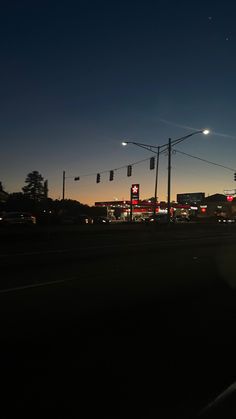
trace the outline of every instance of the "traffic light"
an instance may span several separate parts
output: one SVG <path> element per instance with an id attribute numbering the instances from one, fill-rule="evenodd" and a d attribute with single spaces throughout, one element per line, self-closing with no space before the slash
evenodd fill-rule
<path id="1" fill-rule="evenodd" d="M 155 157 L 151 157 L 150 160 L 150 170 L 153 170 L 155 167 Z"/>
<path id="2" fill-rule="evenodd" d="M 75 181 L 81 180 L 80 179 L 79 175 L 78 177 L 75 177 L 74 180 Z"/>
<path id="3" fill-rule="evenodd" d="M 113 181 L 114 177 L 114 172 L 112 169 L 110 172 L 109 180 L 112 181 Z"/>
<path id="4" fill-rule="evenodd" d="M 236 181 L 236 171 L 234 174 L 234 181 Z"/>
<path id="5" fill-rule="evenodd" d="M 132 174 L 132 167 L 133 166 L 129 165 L 127 167 L 127 175 L 129 178 Z"/>
<path id="6" fill-rule="evenodd" d="M 96 183 L 100 183 L 100 174 L 98 172 L 96 179 Z"/>

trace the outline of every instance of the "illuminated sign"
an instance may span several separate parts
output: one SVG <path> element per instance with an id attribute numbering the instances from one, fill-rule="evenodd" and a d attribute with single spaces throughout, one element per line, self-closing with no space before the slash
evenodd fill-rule
<path id="1" fill-rule="evenodd" d="M 203 201 L 205 197 L 205 193 L 201 192 L 197 192 L 195 193 L 191 193 L 177 194 L 177 202 L 180 204 L 185 204 L 194 205 L 199 204 Z"/>
<path id="2" fill-rule="evenodd" d="M 232 202 L 233 200 L 233 196 L 227 196 L 227 200 L 228 202 Z"/>
<path id="3" fill-rule="evenodd" d="M 131 200 L 133 205 L 137 205 L 139 202 L 139 193 L 140 185 L 138 184 L 132 184 L 131 189 Z"/>
<path id="4" fill-rule="evenodd" d="M 236 194 L 236 190 L 234 189 L 230 189 L 232 190 L 224 190 L 224 195 L 228 196 L 232 196 Z"/>
<path id="5" fill-rule="evenodd" d="M 139 185 L 135 185 L 137 184 L 133 185 L 132 186 L 132 192 L 133 196 L 134 194 L 138 194 L 139 192 Z"/>

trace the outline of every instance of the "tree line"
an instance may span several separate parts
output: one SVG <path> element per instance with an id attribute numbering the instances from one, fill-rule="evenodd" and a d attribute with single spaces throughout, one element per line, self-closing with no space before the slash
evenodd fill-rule
<path id="1" fill-rule="evenodd" d="M 22 192 L 12 193 L 8 194 L 4 192 L 1 181 L 0 184 L 0 194 L 4 194 L 4 198 L 0 199 L 0 212 L 19 211 L 30 212 L 41 220 L 50 218 L 51 219 L 55 219 L 64 215 L 76 216 L 78 215 L 85 214 L 90 216 L 101 215 L 106 215 L 104 212 L 104 208 L 93 207 L 83 204 L 78 201 L 69 199 L 63 200 L 58 199 L 54 200 L 48 197 L 48 183 L 38 171 L 33 171 L 26 176 L 25 183 L 26 185 L 22 187 Z"/>

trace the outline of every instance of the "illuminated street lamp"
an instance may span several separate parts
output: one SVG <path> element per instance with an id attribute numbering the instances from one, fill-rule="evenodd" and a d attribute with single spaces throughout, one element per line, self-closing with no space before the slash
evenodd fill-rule
<path id="1" fill-rule="evenodd" d="M 175 140 L 171 140 L 171 138 L 169 138 L 168 144 L 166 144 L 168 152 L 168 177 L 167 196 L 167 208 L 168 224 L 170 221 L 170 204 L 171 184 L 171 156 L 172 146 L 174 146 L 179 143 L 197 134 L 202 134 L 207 135 L 211 132 L 207 129 L 203 129 L 205 130 L 201 130 L 195 131 L 185 136 L 179 138 Z"/>
<path id="2" fill-rule="evenodd" d="M 170 204 L 171 182 L 171 155 L 172 147 L 189 138 L 197 134 L 207 135 L 211 132 L 208 129 L 198 130 L 191 133 L 187 135 L 174 140 L 169 139 L 168 143 L 164 144 L 160 146 L 157 146 L 141 143 L 130 141 L 123 141 L 122 144 L 123 146 L 127 146 L 129 143 L 156 153 L 157 157 L 156 172 L 155 183 L 154 202 L 154 206 L 153 211 L 155 216 L 156 211 L 157 189 L 158 176 L 159 158 L 160 151 L 163 147 L 165 149 L 162 151 L 168 151 L 168 174 L 167 197 L 167 206 L 168 222 L 170 222 Z M 155 148 L 158 151 L 154 151 Z"/>

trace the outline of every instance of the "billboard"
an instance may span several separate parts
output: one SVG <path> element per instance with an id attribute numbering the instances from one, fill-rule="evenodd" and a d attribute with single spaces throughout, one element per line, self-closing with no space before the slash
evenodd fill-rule
<path id="1" fill-rule="evenodd" d="M 205 197 L 205 193 L 201 192 L 198 192 L 194 193 L 189 193 L 177 194 L 177 202 L 180 204 L 186 204 L 190 205 L 195 204 L 200 204 Z"/>

